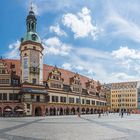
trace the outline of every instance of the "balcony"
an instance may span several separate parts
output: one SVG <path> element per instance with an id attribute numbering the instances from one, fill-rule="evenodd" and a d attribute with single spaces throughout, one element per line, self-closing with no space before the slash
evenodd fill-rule
<path id="1" fill-rule="evenodd" d="M 44 103 L 47 102 L 46 99 L 40 99 L 40 100 L 28 98 L 24 98 L 23 101 L 26 102 L 40 102 Z"/>

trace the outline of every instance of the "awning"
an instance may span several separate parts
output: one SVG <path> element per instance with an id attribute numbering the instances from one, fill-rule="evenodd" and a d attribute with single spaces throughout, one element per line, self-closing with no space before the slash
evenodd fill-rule
<path id="1" fill-rule="evenodd" d="M 5 111 L 12 111 L 12 109 L 8 108 L 6 108 Z"/>
<path id="2" fill-rule="evenodd" d="M 23 109 L 18 109 L 15 111 L 19 112 L 23 112 Z"/>
<path id="3" fill-rule="evenodd" d="M 47 91 L 48 90 L 40 89 L 36 89 L 28 88 L 24 88 L 20 91 L 23 93 L 30 93 L 43 94 L 48 94 Z"/>

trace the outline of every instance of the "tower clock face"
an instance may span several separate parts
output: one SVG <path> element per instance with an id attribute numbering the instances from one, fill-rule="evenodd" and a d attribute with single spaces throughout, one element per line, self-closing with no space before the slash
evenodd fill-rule
<path id="1" fill-rule="evenodd" d="M 31 52 L 31 57 L 30 61 L 31 63 L 31 67 L 38 67 L 39 65 L 39 56 L 38 52 L 34 51 Z"/>
<path id="2" fill-rule="evenodd" d="M 37 37 L 36 34 L 33 34 L 32 36 L 32 40 L 34 40 L 35 41 Z"/>

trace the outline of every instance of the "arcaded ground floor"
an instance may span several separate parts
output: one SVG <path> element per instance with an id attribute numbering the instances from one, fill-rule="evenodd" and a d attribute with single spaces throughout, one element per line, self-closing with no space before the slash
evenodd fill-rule
<path id="1" fill-rule="evenodd" d="M 74 116 L 58 116 L 38 117 L 34 117 L 12 118 L 0 118 L 0 140 L 133 140 L 139 140 L 140 138 L 140 115 L 136 114 L 131 114 L 130 116 L 124 115 L 123 119 L 122 117 L 117 114 L 112 114 L 101 116 L 99 119 L 97 114 L 93 114 L 95 115 L 82 115 L 81 118 L 77 117 L 76 115 Z"/>

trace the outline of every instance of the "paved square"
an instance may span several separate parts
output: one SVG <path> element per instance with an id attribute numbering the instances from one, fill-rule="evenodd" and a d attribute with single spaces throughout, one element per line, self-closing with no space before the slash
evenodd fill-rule
<path id="1" fill-rule="evenodd" d="M 109 114 L 108 116 L 104 115 L 104 117 L 102 114 L 101 118 L 98 118 L 98 115 L 84 115 L 80 118 L 76 116 L 60 116 L 40 117 L 10 118 L 0 118 L 0 140 L 54 140 L 130 140 L 134 139 L 135 140 L 139 140 L 140 138 L 140 115 L 131 114 L 130 116 L 124 115 L 124 118 L 122 118 L 117 114 Z"/>

